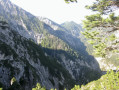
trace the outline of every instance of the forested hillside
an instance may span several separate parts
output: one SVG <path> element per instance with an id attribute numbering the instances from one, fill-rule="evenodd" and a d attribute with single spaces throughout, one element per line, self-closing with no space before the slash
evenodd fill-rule
<path id="1" fill-rule="evenodd" d="M 82 25 L 83 24 L 78 24 L 72 21 L 70 22 L 66 22 L 62 24 L 61 25 L 67 29 L 69 33 L 76 37 L 80 39 L 80 41 L 84 44 L 86 48 L 85 49 L 88 53 L 88 54 L 92 55 L 93 51 L 93 49 L 92 45 L 87 42 L 88 41 L 82 33 L 82 32 L 86 31 L 85 30 Z M 80 46 L 81 45 L 77 46 L 80 47 Z"/>
<path id="2" fill-rule="evenodd" d="M 0 3 L 0 40 L 1 41 L 0 46 L 0 74 L 1 76 L 0 81 L 1 85 L 0 87 L 7 89 L 11 89 L 11 88 L 16 90 L 16 88 L 20 90 L 31 90 L 38 83 L 42 84 L 41 85 L 46 87 L 46 89 L 56 88 L 60 90 L 62 90 L 65 88 L 70 89 L 76 84 L 81 84 L 79 85 L 85 84 L 93 80 L 100 78 L 101 74 L 102 74 L 98 64 L 94 57 L 88 54 L 87 50 L 86 52 L 86 47 L 80 39 L 72 34 L 64 27 L 48 19 L 42 19 L 33 15 L 19 7 L 15 5 L 8 0 L 1 0 Z M 16 80 L 17 84 L 13 85 L 9 83 Z"/>
<path id="3" fill-rule="evenodd" d="M 85 8 L 91 9 L 93 11 L 97 11 L 98 13 L 93 15 L 87 16 L 86 15 L 86 20 L 84 20 L 84 28 L 87 30 L 82 34 L 86 35 L 84 36 L 89 39 L 89 43 L 91 43 L 92 44 L 94 49 L 94 53 L 95 57 L 102 57 L 105 62 L 105 63 L 110 64 L 108 63 L 115 65 L 113 66 L 118 66 L 118 62 L 119 54 L 118 56 L 119 51 L 118 46 L 119 48 L 119 30 L 118 32 L 119 28 L 118 29 L 119 22 L 118 24 L 119 16 L 117 15 L 115 15 L 114 11 L 118 9 L 118 1 L 106 0 L 98 0 L 100 1 L 95 1 L 97 2 L 92 5 L 93 6 L 88 6 Z M 105 14 L 107 18 L 102 17 L 104 16 Z M 100 3 L 102 3 L 105 5 L 100 5 Z M 103 6 L 106 5 L 106 7 Z M 115 9 L 113 8 L 114 6 L 115 8 Z M 100 7 L 102 8 L 99 8 Z"/>
<path id="4" fill-rule="evenodd" d="M 118 10 L 119 6 L 119 1 L 117 0 L 98 0 L 94 2 L 93 5 L 89 6 L 87 4 L 86 8 L 91 10 L 95 12 L 97 12 L 98 13 L 93 15 L 87 16 L 86 15 L 86 20 L 83 21 L 85 30 L 85 32 L 83 32 L 83 35 L 87 38 L 89 43 L 93 45 L 94 50 L 94 54 L 92 54 L 96 57 L 101 57 L 103 60 L 100 61 L 102 65 L 103 63 L 105 67 L 104 66 L 103 70 L 107 70 L 108 69 L 107 73 L 100 78 L 100 79 L 87 84 L 88 85 L 81 85 L 83 86 L 76 85 L 72 90 L 107 90 L 117 90 L 119 89 L 118 84 L 119 86 L 119 74 L 118 70 L 119 62 L 118 57 L 119 59 L 119 27 L 118 29 L 119 23 L 119 15 L 114 11 Z M 104 17 L 105 16 L 107 17 Z M 113 70 L 110 70 L 111 69 Z"/>
<path id="5" fill-rule="evenodd" d="M 57 80 L 61 80 L 61 83 L 63 79 L 63 81 L 66 85 L 67 82 L 66 88 L 69 83 L 73 83 L 71 85 L 76 82 L 72 79 L 72 78 L 68 71 L 58 62 L 54 58 L 45 55 L 41 46 L 36 44 L 32 41 L 23 37 L 13 30 L 11 28 L 5 21 L 1 21 L 0 24 L 0 49 L 1 53 L 0 64 L 1 69 L 0 67 L 1 75 L 0 73 L 1 81 L 1 85 L 0 87 L 6 88 L 11 90 L 12 89 L 18 90 L 17 87 L 18 85 L 19 89 L 20 90 L 26 89 L 30 89 L 33 87 L 29 85 L 33 85 L 35 86 L 38 81 L 46 86 L 46 88 L 53 88 L 52 84 L 53 85 L 58 88 L 58 87 L 56 84 Z M 16 86 L 10 85 L 10 79 L 14 78 L 12 77 L 15 77 L 17 81 L 18 84 Z M 67 79 L 65 83 L 63 78 Z M 61 87 L 62 89 L 65 85 L 62 86 L 62 83 L 60 89 Z M 51 82 L 51 85 L 48 83 Z"/>
<path id="6" fill-rule="evenodd" d="M 116 12 L 119 7 L 119 0 L 95 0 L 93 4 L 85 7 L 90 10 L 96 14 L 86 16 L 84 22 L 83 20 L 83 25 L 78 24 L 73 21 L 69 22 L 65 22 L 61 24 L 59 24 L 47 18 L 44 18 L 39 16 L 35 16 L 14 4 L 9 0 L 0 0 L 0 89 L 7 90 L 55 90 L 104 90 L 102 89 L 109 90 L 119 90 L 119 74 L 118 70 L 119 62 L 119 16 Z M 77 3 L 77 0 L 65 0 L 65 4 Z"/>

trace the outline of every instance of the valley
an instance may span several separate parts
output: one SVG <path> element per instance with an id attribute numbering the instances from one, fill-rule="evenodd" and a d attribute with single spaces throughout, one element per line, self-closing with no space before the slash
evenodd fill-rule
<path id="1" fill-rule="evenodd" d="M 68 89 L 66 90 L 81 90 L 80 89 L 72 89 L 75 85 L 85 85 L 91 82 L 92 81 L 100 79 L 100 77 L 104 74 L 102 70 L 106 71 L 108 67 L 106 66 L 108 61 L 108 59 L 106 62 L 102 62 L 99 57 L 93 55 L 93 46 L 89 44 L 85 38 L 81 33 L 85 31 L 84 30 L 81 25 L 74 22 L 75 21 L 66 22 L 59 24 L 47 18 L 39 17 L 40 16 L 35 16 L 14 4 L 9 0 L 0 0 L 0 88 L 3 88 L 3 90 L 34 90 L 32 89 L 37 90 L 33 87 L 41 87 L 42 86 L 46 88 L 46 90 L 54 89 L 61 90 Z M 115 64 L 112 64 L 114 68 L 114 70 L 117 69 L 118 64 L 116 59 L 114 63 L 111 58 L 110 60 Z M 13 84 L 9 83 L 13 81 Z M 42 90 L 43 89 L 38 89 L 38 90 Z M 90 89 L 86 89 L 87 90 L 92 90 Z M 101 69 L 101 65 L 103 65 L 102 67 Z M 86 90 L 85 89 L 81 89 L 82 90 Z"/>

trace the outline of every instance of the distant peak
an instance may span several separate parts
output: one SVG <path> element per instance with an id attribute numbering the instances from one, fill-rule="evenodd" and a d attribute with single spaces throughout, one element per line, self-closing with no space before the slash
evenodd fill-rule
<path id="1" fill-rule="evenodd" d="M 71 21 L 69 22 L 71 23 L 75 23 L 77 22 Z"/>
<path id="2" fill-rule="evenodd" d="M 71 25 L 78 25 L 76 22 L 72 21 L 67 21 L 61 24 L 62 25 L 66 24 Z"/>

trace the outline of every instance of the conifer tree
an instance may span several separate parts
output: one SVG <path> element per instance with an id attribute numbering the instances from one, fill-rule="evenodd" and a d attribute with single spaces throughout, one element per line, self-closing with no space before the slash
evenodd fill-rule
<path id="1" fill-rule="evenodd" d="M 106 58 L 107 58 L 111 57 L 112 53 L 116 53 L 115 54 L 119 53 L 119 37 L 116 36 L 117 31 L 119 31 L 119 16 L 116 16 L 114 12 L 115 10 L 119 9 L 119 0 L 96 0 L 93 4 L 92 6 L 87 6 L 85 7 L 91 10 L 96 12 L 98 13 L 93 15 L 87 16 L 86 15 L 86 20 L 83 21 L 84 27 L 86 29 L 85 32 L 82 32 L 84 36 L 88 39 L 90 44 L 92 44 L 94 49 L 94 53 L 96 56 L 100 56 Z M 103 17 L 106 16 L 107 18 Z"/>

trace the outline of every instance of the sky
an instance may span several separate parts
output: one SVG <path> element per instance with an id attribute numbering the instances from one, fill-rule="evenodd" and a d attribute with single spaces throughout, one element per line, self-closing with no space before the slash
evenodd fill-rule
<path id="1" fill-rule="evenodd" d="M 68 4 L 63 1 L 65 0 L 11 0 L 12 2 L 25 10 L 36 16 L 39 16 L 48 18 L 60 24 L 67 21 L 73 21 L 77 23 L 81 23 L 81 21 L 85 19 L 83 18 L 87 15 L 89 15 L 93 13 L 94 12 L 92 12 L 89 10 L 85 9 L 85 5 L 89 5 L 95 0 L 78 0 L 78 3 L 72 3 Z"/>

